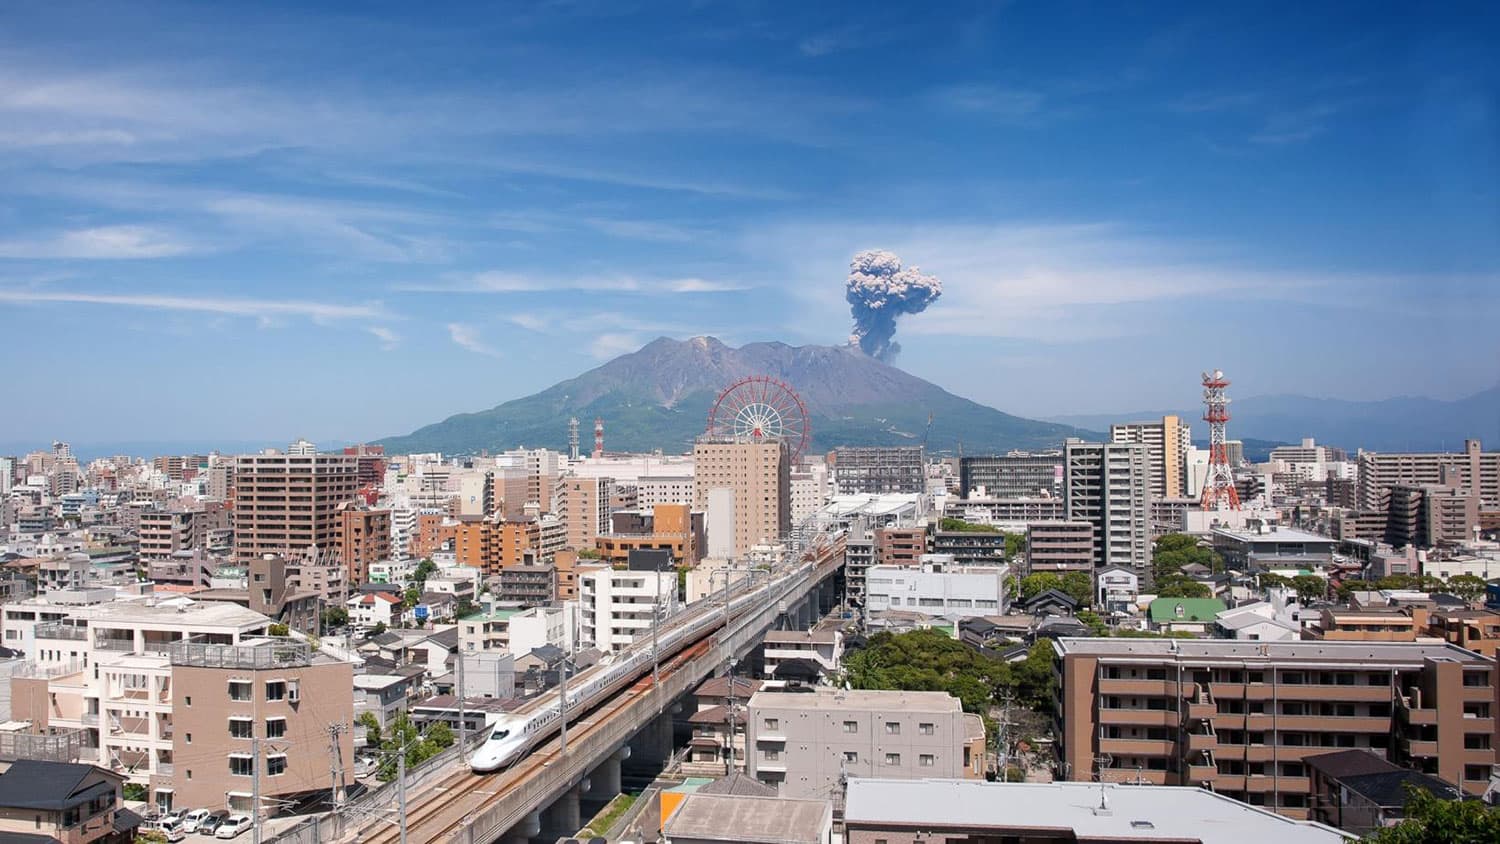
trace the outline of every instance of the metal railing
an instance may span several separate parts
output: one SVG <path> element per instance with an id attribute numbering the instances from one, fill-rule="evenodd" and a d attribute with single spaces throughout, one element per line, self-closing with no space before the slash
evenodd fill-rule
<path id="1" fill-rule="evenodd" d="M 242 645 L 216 644 L 188 641 L 171 642 L 168 652 L 173 666 L 240 669 L 247 670 L 308 666 L 311 662 L 311 649 L 308 644 L 299 640 L 287 638 Z"/>
<path id="2" fill-rule="evenodd" d="M 0 733 L 0 760 L 7 761 L 26 759 L 59 762 L 75 762 L 79 759 L 84 743 L 85 730 L 68 730 L 50 734 Z"/>

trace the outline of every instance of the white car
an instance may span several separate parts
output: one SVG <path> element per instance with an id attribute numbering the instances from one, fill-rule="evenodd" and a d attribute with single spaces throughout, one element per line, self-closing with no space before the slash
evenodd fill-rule
<path id="1" fill-rule="evenodd" d="M 208 809 L 194 809 L 182 816 L 181 820 L 184 832 L 189 833 L 196 833 L 201 822 L 211 815 L 212 811 Z"/>
<path id="2" fill-rule="evenodd" d="M 237 814 L 229 817 L 215 832 L 215 837 L 222 839 L 231 839 L 250 829 L 252 822 L 250 816 Z"/>
<path id="3" fill-rule="evenodd" d="M 176 815 L 166 815 L 157 822 L 157 829 L 168 842 L 180 842 L 186 838 L 182 821 Z"/>

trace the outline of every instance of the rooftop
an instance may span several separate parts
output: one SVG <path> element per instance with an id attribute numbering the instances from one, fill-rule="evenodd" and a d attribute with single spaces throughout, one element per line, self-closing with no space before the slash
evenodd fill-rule
<path id="1" fill-rule="evenodd" d="M 707 794 L 701 792 L 688 796 L 662 828 L 667 837 L 705 841 L 746 842 L 753 844 L 818 844 L 826 840 L 824 830 L 831 822 L 831 806 L 827 801 L 786 799 L 773 797 Z"/>
<path id="2" fill-rule="evenodd" d="M 1238 541 L 1300 543 L 1318 543 L 1337 544 L 1337 540 L 1326 536 L 1294 528 L 1278 526 L 1261 532 L 1245 528 L 1213 527 L 1212 532 L 1216 535 L 1221 535 Z"/>
<path id="3" fill-rule="evenodd" d="M 1061 655 L 1158 658 L 1176 656 L 1183 659 L 1261 659 L 1277 661 L 1305 660 L 1323 663 L 1332 662 L 1352 663 L 1369 661 L 1415 665 L 1426 659 L 1472 663 L 1484 662 L 1484 657 L 1451 644 L 1431 642 L 1367 642 L 1312 640 L 1280 642 L 1197 639 L 1084 638 L 1065 637 L 1058 640 L 1055 647 Z"/>
<path id="4" fill-rule="evenodd" d="M 750 707 L 786 707 L 802 709 L 826 708 L 831 709 L 873 709 L 936 712 L 960 712 L 959 699 L 946 692 L 890 690 L 849 690 L 824 687 L 815 687 L 811 691 L 791 692 L 764 690 L 756 692 L 749 701 Z"/>
<path id="5" fill-rule="evenodd" d="M 262 626 L 270 622 L 269 617 L 233 603 L 213 601 L 197 602 L 175 595 L 172 599 L 156 602 L 138 600 L 113 602 L 77 608 L 70 614 L 75 618 L 88 619 L 92 625 L 103 624 L 114 625 L 118 624 L 215 626 L 247 629 Z"/>
<path id="6" fill-rule="evenodd" d="M 766 643 L 809 643 L 834 644 L 839 634 L 836 630 L 812 631 L 789 630 L 787 631 L 768 631 L 762 640 Z"/>
<path id="7" fill-rule="evenodd" d="M 1079 840 L 1212 842 L 1216 844 L 1256 844 L 1273 840 L 1281 844 L 1343 844 L 1344 834 L 1323 825 L 1293 820 L 1203 789 L 1172 786 L 1135 786 L 1074 782 L 1038 784 L 929 779 L 909 781 L 852 778 L 848 783 L 844 822 L 851 827 L 918 826 L 935 829 L 1044 830 L 1053 834 L 1060 829 L 1071 829 Z M 1102 799 L 1109 808 L 1099 812 Z"/>
<path id="8" fill-rule="evenodd" d="M 1218 614 L 1227 608 L 1222 600 L 1207 598 L 1187 598 L 1166 597 L 1153 600 L 1148 608 L 1151 622 L 1193 621 L 1213 621 Z M 1182 612 L 1178 613 L 1180 607 Z"/>

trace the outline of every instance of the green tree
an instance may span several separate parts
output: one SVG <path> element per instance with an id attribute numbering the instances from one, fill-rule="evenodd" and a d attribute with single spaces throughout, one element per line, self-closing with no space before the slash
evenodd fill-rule
<path id="1" fill-rule="evenodd" d="M 1348 601 L 1354 591 L 1367 591 L 1374 588 L 1373 584 L 1364 580 L 1347 580 L 1338 583 L 1335 589 L 1335 593 L 1339 601 Z M 1262 577 L 1264 583 L 1264 574 Z"/>
<path id="2" fill-rule="evenodd" d="M 1012 533 L 1005 534 L 1005 555 L 1007 559 L 1013 559 L 1026 552 L 1026 540 L 1024 534 Z"/>
<path id="3" fill-rule="evenodd" d="M 1091 610 L 1082 610 L 1077 613 L 1077 620 L 1089 627 L 1091 635 L 1101 637 L 1109 635 L 1109 629 L 1107 625 L 1098 614 Z"/>
<path id="4" fill-rule="evenodd" d="M 597 560 L 601 558 L 601 554 L 597 549 L 591 548 L 586 548 L 582 549 L 578 549 L 577 554 L 579 559 L 592 560 Z"/>
<path id="5" fill-rule="evenodd" d="M 329 630 L 347 626 L 349 618 L 348 611 L 343 607 L 331 607 L 324 610 L 321 615 L 322 633 L 327 634 Z"/>
<path id="6" fill-rule="evenodd" d="M 408 588 L 403 594 L 402 609 L 411 609 L 421 602 L 421 592 L 417 587 L 413 586 Z"/>
<path id="7" fill-rule="evenodd" d="M 386 632 L 387 632 L 387 625 L 383 622 L 377 622 L 372 629 L 372 635 L 377 636 Z"/>
<path id="8" fill-rule="evenodd" d="M 1262 588 L 1283 587 L 1290 587 L 1292 583 L 1291 579 L 1282 575 L 1270 572 L 1265 572 L 1257 575 L 1259 583 Z"/>
<path id="9" fill-rule="evenodd" d="M 1376 830 L 1363 840 L 1377 844 L 1491 844 L 1500 840 L 1500 809 L 1493 808 L 1478 800 L 1447 800 L 1436 797 L 1424 789 L 1408 786 L 1408 798 L 1405 808 L 1405 818 L 1395 825 Z"/>
<path id="10" fill-rule="evenodd" d="M 1203 565 L 1216 573 L 1224 570 L 1223 558 L 1211 549 L 1199 547 L 1196 538 L 1185 534 L 1167 534 L 1155 540 L 1152 562 L 1154 573 L 1158 578 L 1180 572 L 1183 567 L 1190 564 Z"/>
<path id="11" fill-rule="evenodd" d="M 1053 698 L 1055 678 L 1054 669 L 1055 652 L 1050 641 L 1039 641 L 1031 647 L 1026 658 L 1012 667 L 1015 694 L 1019 701 L 1030 708 L 1040 710 L 1050 706 Z"/>
<path id="12" fill-rule="evenodd" d="M 1062 580 L 1057 574 L 1049 572 L 1037 572 L 1027 576 L 1020 581 L 1020 593 L 1023 601 L 1028 601 L 1037 595 L 1050 589 L 1062 590 Z"/>
<path id="13" fill-rule="evenodd" d="M 379 749 L 382 745 L 382 730 L 376 717 L 371 712 L 362 712 L 356 720 L 356 724 L 365 728 L 366 732 L 366 747 L 372 749 Z"/>
<path id="14" fill-rule="evenodd" d="M 462 597 L 457 600 L 455 608 L 455 617 L 461 619 L 473 614 L 477 611 L 477 607 L 472 600 Z"/>
<path id="15" fill-rule="evenodd" d="M 412 581 L 419 592 L 425 588 L 426 581 L 432 574 L 437 572 L 438 568 L 434 562 L 429 558 L 420 561 L 413 573 L 412 577 Z"/>
<path id="16" fill-rule="evenodd" d="M 1060 589 L 1077 601 L 1080 606 L 1087 607 L 1092 605 L 1092 582 L 1090 577 L 1087 573 L 1073 571 L 1064 573 L 1060 580 Z"/>
<path id="17" fill-rule="evenodd" d="M 1314 575 L 1299 575 L 1291 579 L 1291 585 L 1303 602 L 1325 598 L 1328 590 L 1328 584 L 1325 579 Z"/>
<path id="18" fill-rule="evenodd" d="M 1180 574 L 1170 574 L 1164 577 L 1158 577 L 1156 584 L 1156 592 L 1159 597 L 1197 598 L 1207 598 L 1212 597 L 1212 591 L 1207 585 L 1200 583 Z"/>
<path id="19" fill-rule="evenodd" d="M 1468 574 L 1459 574 L 1448 579 L 1445 588 L 1448 592 L 1469 602 L 1476 601 L 1485 594 L 1487 582 L 1479 576 Z"/>
<path id="20" fill-rule="evenodd" d="M 939 530 L 945 532 L 1000 533 L 999 529 L 993 526 L 968 522 L 962 519 L 949 517 L 942 517 L 939 523 Z"/>
<path id="21" fill-rule="evenodd" d="M 983 714 L 994 701 L 998 693 L 1012 686 L 1011 666 L 1003 661 L 986 656 L 938 631 L 920 630 L 898 635 L 884 632 L 871 636 L 867 647 L 846 656 L 844 666 L 845 680 L 854 689 L 896 689 L 920 691 L 947 691 L 959 699 L 966 711 Z"/>
<path id="22" fill-rule="evenodd" d="M 273 623 L 267 626 L 267 635 L 274 637 L 285 637 L 289 635 L 290 631 L 288 625 L 281 623 Z"/>

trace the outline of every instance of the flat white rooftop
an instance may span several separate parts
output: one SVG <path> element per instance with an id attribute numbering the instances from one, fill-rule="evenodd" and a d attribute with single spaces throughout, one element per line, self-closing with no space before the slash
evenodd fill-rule
<path id="1" fill-rule="evenodd" d="M 957 712 L 961 709 L 960 701 L 947 692 L 884 690 L 847 690 L 816 686 L 811 691 L 791 692 L 768 690 L 757 691 L 750 699 L 749 706 L 757 708 L 876 710 L 919 712 Z"/>
<path id="2" fill-rule="evenodd" d="M 1206 844 L 1343 844 L 1344 834 L 1323 825 L 1294 820 L 1199 788 L 1062 782 L 1042 784 L 998 783 L 951 779 L 885 780 L 856 778 L 848 780 L 845 824 L 940 829 L 1073 830 L 1079 839 L 1202 842 Z M 1108 810 L 1100 811 L 1101 797 Z"/>

